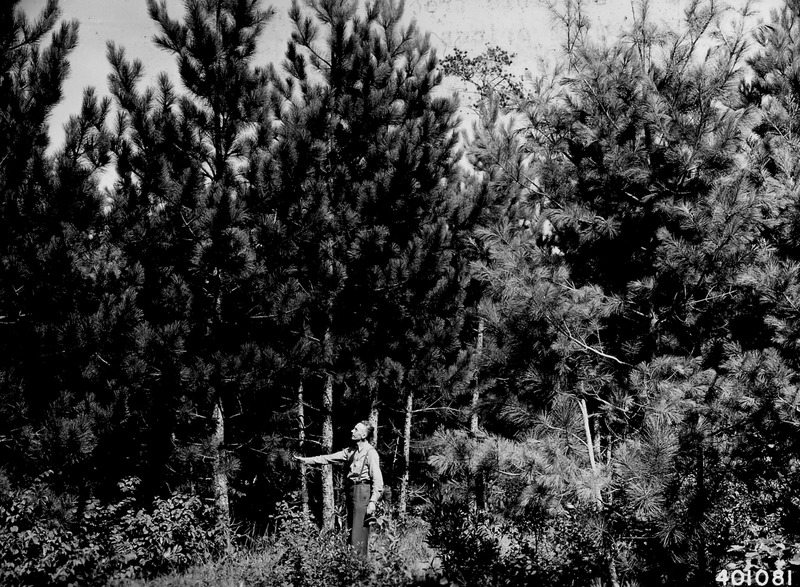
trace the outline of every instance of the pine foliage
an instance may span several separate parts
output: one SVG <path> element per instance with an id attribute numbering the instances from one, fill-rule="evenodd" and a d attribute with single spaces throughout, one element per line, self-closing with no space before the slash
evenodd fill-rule
<path id="1" fill-rule="evenodd" d="M 475 232 L 486 253 L 473 266 L 490 295 L 480 307 L 494 345 L 503 350 L 483 368 L 502 373 L 484 397 L 487 429 L 513 435 L 522 447 L 534 442 L 526 462 L 514 471 L 526 481 L 512 484 L 495 467 L 486 480 L 517 494 L 517 508 L 540 502 L 554 522 L 562 508 L 589 507 L 588 521 L 603 531 L 598 536 L 606 580 L 614 582 L 625 576 L 651 579 L 648 561 L 655 541 L 669 550 L 676 563 L 670 573 L 705 581 L 710 566 L 722 556 L 723 511 L 732 495 L 726 491 L 754 475 L 761 459 L 743 446 L 774 455 L 770 437 L 787 422 L 767 405 L 775 405 L 774 393 L 794 398 L 792 377 L 773 346 L 778 340 L 764 296 L 766 274 L 777 278 L 780 194 L 766 187 L 768 172 L 755 176 L 747 166 L 752 156 L 768 157 L 750 133 L 769 129 L 739 92 L 747 43 L 742 26 L 749 14 L 736 15 L 727 29 L 715 4 L 691 3 L 682 30 L 657 36 L 642 2 L 632 29 L 619 43 L 593 44 L 588 37 L 576 41 L 563 68 L 528 85 L 528 99 L 505 115 L 490 98 L 482 110 L 469 160 L 488 190 L 501 194 L 511 212 Z M 759 38 L 763 45 L 782 42 L 777 35 L 769 41 L 764 28 Z M 770 129 L 767 140 L 775 144 L 779 134 Z M 755 96 L 762 81 L 747 89 Z M 763 69 L 769 58 L 754 63 Z"/>
<path id="2" fill-rule="evenodd" d="M 454 247 L 466 232 L 465 200 L 456 181 L 455 103 L 438 88 L 442 78 L 430 44 L 413 23 L 402 24 L 403 5 L 378 1 L 361 12 L 354 2 L 294 3 L 290 13 L 295 29 L 281 70 L 273 72 L 273 83 L 278 94 L 280 129 L 274 159 L 264 162 L 257 182 L 264 187 L 265 200 L 273 205 L 274 230 L 292 247 L 299 281 L 308 295 L 303 328 L 307 337 L 321 345 L 314 369 L 323 369 L 347 387 L 369 390 L 359 401 L 391 405 L 410 386 L 425 389 L 445 383 L 460 328 L 460 297 L 466 269 Z"/>

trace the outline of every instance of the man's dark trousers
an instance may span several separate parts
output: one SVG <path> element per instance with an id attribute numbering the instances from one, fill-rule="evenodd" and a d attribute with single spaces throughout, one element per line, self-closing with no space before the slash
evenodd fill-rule
<path id="1" fill-rule="evenodd" d="M 364 556 L 368 555 L 369 527 L 364 524 L 366 509 L 370 499 L 371 493 L 371 484 L 365 483 L 359 483 L 350 486 L 349 490 L 347 503 L 348 525 L 350 529 L 350 544 L 358 552 Z"/>

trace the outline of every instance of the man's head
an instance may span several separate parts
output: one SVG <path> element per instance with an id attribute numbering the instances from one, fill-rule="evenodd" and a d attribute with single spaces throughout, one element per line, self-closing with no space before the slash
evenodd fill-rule
<path id="1" fill-rule="evenodd" d="M 368 440 L 372 433 L 372 427 L 367 420 L 357 423 L 351 431 L 352 436 L 352 440 L 357 441 Z"/>

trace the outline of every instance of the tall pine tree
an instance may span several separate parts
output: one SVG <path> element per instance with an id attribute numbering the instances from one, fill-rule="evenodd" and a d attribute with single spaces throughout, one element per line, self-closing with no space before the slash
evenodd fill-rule
<path id="1" fill-rule="evenodd" d="M 58 471 L 52 479 L 56 490 L 79 494 L 83 504 L 96 479 L 96 449 L 109 402 L 99 393 L 89 369 L 99 348 L 85 332 L 100 302 L 94 278 L 102 265 L 99 259 L 100 203 L 97 173 L 105 164 L 110 139 L 103 124 L 110 104 L 99 100 L 91 89 L 85 92 L 81 112 L 68 121 L 64 145 L 57 146 L 49 156 L 48 117 L 62 96 L 62 85 L 69 71 L 68 56 L 77 44 L 78 22 L 58 23 L 59 4 L 51 0 L 36 19 L 30 20 L 13 2 L 4 5 L 0 37 L 0 208 L 0 335 L 3 427 L 11 434 L 3 446 L 3 460 L 10 471 L 24 479 L 48 469 Z"/>
<path id="2" fill-rule="evenodd" d="M 457 182 L 454 102 L 440 93 L 441 74 L 427 38 L 418 32 L 414 23 L 402 25 L 403 5 L 381 1 L 368 4 L 363 11 L 353 2 L 332 1 L 293 5 L 290 15 L 295 28 L 282 73 L 275 73 L 281 127 L 271 184 L 278 227 L 296 249 L 299 282 L 309 294 L 304 307 L 304 337 L 318 345 L 319 353 L 307 373 L 317 373 L 324 390 L 323 451 L 331 448 L 333 390 L 346 390 L 343 400 L 376 423 L 382 406 L 403 405 L 410 430 L 414 390 L 437 387 L 450 377 L 447 368 L 457 351 L 465 264 L 454 249 L 469 215 L 462 209 L 466 204 Z M 331 476 L 326 470 L 323 519 L 328 520 L 332 511 Z"/>
<path id="3" fill-rule="evenodd" d="M 183 21 L 172 20 L 163 3 L 148 2 L 148 11 L 161 30 L 154 42 L 176 57 L 185 93 L 178 92 L 164 74 L 153 89 L 138 90 L 143 71 L 142 63 L 127 61 L 122 50 L 110 44 L 108 54 L 112 65 L 111 88 L 119 106 L 117 163 L 118 179 L 114 192 L 114 232 L 130 271 L 130 280 L 143 321 L 136 331 L 137 354 L 128 362 L 131 396 L 146 421 L 144 444 L 152 491 L 161 491 L 175 469 L 184 471 L 192 484 L 203 471 L 211 483 L 202 488 L 213 495 L 221 525 L 230 525 L 229 482 L 239 467 L 239 460 L 227 447 L 237 440 L 228 427 L 228 418 L 241 414 L 255 394 L 263 391 L 261 341 L 266 335 L 257 319 L 263 300 L 272 299 L 264 291 L 264 270 L 256 252 L 259 217 L 249 211 L 259 209 L 259 203 L 252 201 L 244 163 L 268 125 L 265 72 L 253 66 L 258 39 L 271 13 L 260 10 L 256 1 L 189 1 Z"/>

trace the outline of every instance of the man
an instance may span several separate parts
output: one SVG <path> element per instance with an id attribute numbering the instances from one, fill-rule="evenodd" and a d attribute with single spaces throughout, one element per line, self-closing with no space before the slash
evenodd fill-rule
<path id="1" fill-rule="evenodd" d="M 364 556 L 368 554 L 369 526 L 364 520 L 371 518 L 375 511 L 377 502 L 383 492 L 383 480 L 377 451 L 371 446 L 368 440 L 372 436 L 373 428 L 366 420 L 355 425 L 351 432 L 351 438 L 357 445 L 331 454 L 312 457 L 294 456 L 298 461 L 310 464 L 328 464 L 345 462 L 349 463 L 347 475 L 347 519 L 350 545 Z"/>

